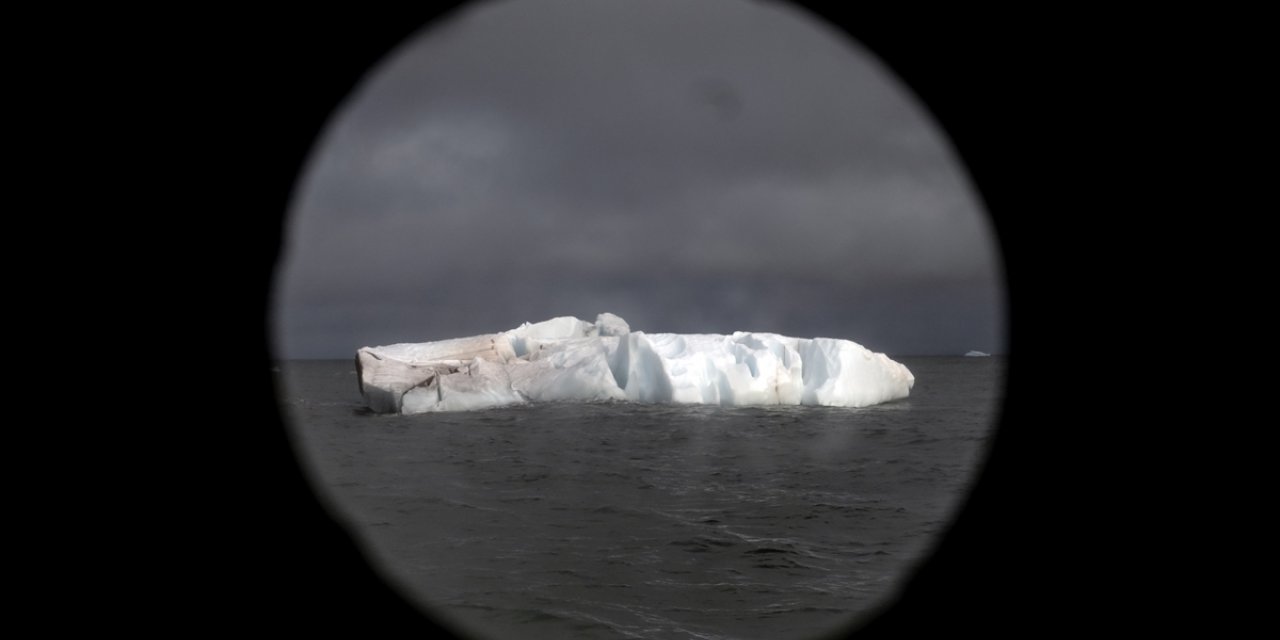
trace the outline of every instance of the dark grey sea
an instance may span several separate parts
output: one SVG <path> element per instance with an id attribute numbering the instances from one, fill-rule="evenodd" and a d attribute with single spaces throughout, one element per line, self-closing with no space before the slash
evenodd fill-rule
<path id="1" fill-rule="evenodd" d="M 996 420 L 1003 382 L 1004 358 L 902 357 L 917 379 L 910 399 L 859 409 L 816 407 L 733 408 L 615 403 L 534 405 L 472 412 L 398 416 L 371 415 L 362 406 L 351 361 L 297 361 L 281 363 L 281 398 L 316 491 L 362 542 L 375 569 L 432 616 L 467 636 L 486 638 L 639 638 L 754 639 L 805 638 L 848 628 L 888 601 L 944 531 L 981 465 Z"/>

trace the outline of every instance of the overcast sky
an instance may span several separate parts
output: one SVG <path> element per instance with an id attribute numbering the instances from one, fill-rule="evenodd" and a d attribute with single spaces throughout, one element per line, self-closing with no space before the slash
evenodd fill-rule
<path id="1" fill-rule="evenodd" d="M 999 257 L 989 221 L 946 137 L 902 83 L 867 51 L 818 19 L 790 5 L 739 0 L 518 0 L 477 3 L 411 38 L 367 74 L 325 129 L 294 196 L 276 288 L 276 350 L 282 358 L 349 357 L 361 346 L 423 341 L 498 331 L 564 314 L 591 320 L 602 310 L 624 316 L 635 331 L 720 333 L 749 330 L 850 339 L 891 355 L 1004 351 L 1004 295 Z"/>

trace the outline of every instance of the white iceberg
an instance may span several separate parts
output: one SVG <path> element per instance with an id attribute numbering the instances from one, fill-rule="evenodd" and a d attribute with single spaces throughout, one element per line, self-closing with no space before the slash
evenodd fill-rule
<path id="1" fill-rule="evenodd" d="M 976 350 L 972 350 L 963 355 L 967 357 L 989 357 L 991 354 Z"/>
<path id="2" fill-rule="evenodd" d="M 730 335 L 650 333 L 631 331 L 625 319 L 603 312 L 593 324 L 574 317 L 560 317 L 499 333 L 433 342 L 360 348 L 356 357 L 360 392 L 374 412 L 411 414 L 438 411 L 470 410 L 533 402 L 570 401 L 616 401 L 742 405 L 817 405 L 861 407 L 907 397 L 915 379 L 906 366 L 849 340 L 825 338 L 801 339 L 771 333 L 737 332 Z"/>

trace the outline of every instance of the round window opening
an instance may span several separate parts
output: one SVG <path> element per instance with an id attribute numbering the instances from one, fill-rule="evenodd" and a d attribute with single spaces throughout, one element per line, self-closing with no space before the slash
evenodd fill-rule
<path id="1" fill-rule="evenodd" d="M 819 19 L 789 4 L 734 1 L 531 0 L 469 4 L 408 39 L 368 73 L 322 131 L 292 200 L 274 302 L 274 348 L 286 417 L 314 487 L 389 583 L 462 638 L 807 638 L 854 628 L 894 596 L 944 532 L 983 461 L 1002 395 L 1006 336 L 1002 266 L 991 226 L 946 138 L 909 91 L 871 54 Z"/>

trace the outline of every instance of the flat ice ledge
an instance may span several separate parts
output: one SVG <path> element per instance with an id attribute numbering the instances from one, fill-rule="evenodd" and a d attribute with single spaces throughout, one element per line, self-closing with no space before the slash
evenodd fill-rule
<path id="1" fill-rule="evenodd" d="M 827 338 L 801 339 L 769 333 L 737 332 L 730 335 L 649 333 L 632 331 L 624 319 L 604 312 L 592 323 L 568 316 L 523 325 L 511 331 L 425 343 L 406 343 L 358 349 L 356 357 L 360 390 L 368 406 L 379 414 L 469 410 L 533 402 L 618 400 L 639 402 L 738 405 L 816 405 L 862 407 L 909 396 L 915 378 L 904 365 L 851 341 Z"/>

